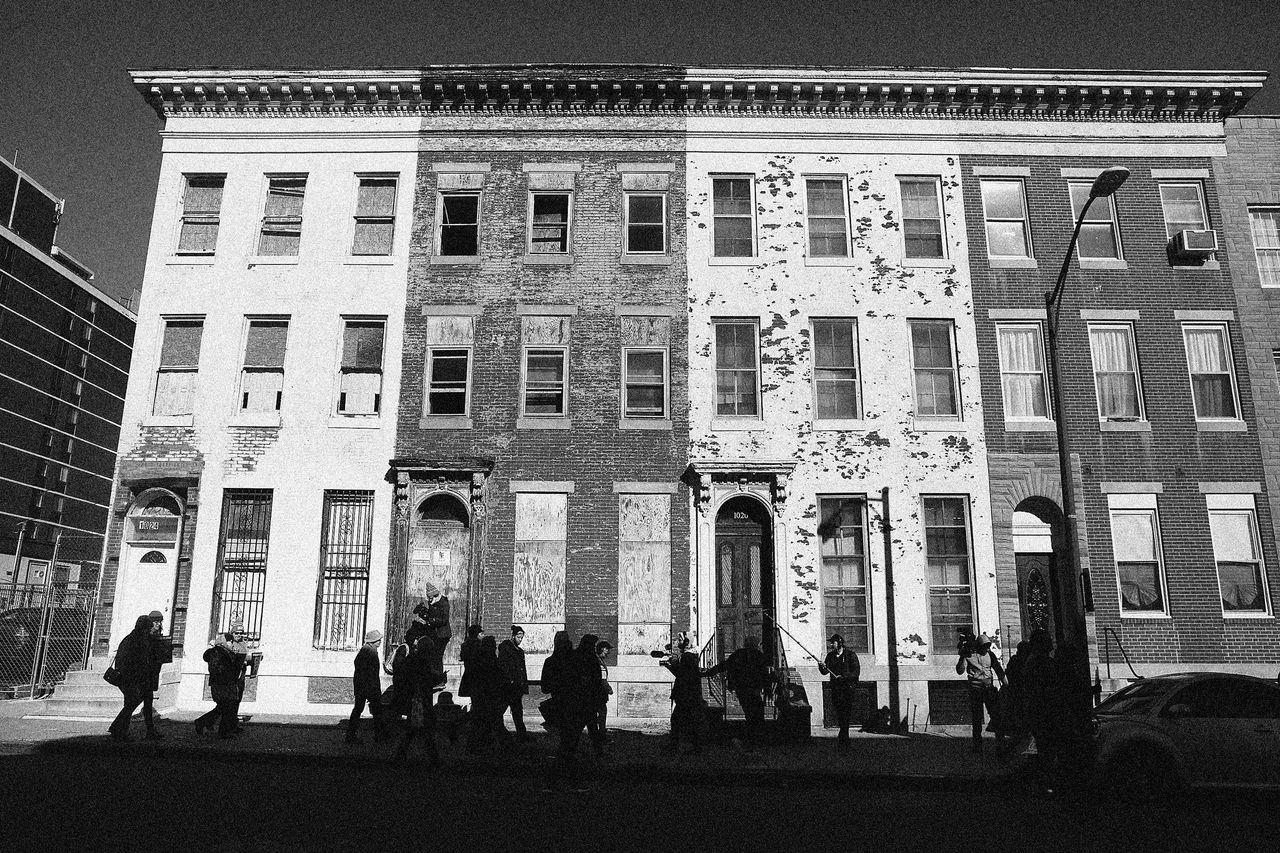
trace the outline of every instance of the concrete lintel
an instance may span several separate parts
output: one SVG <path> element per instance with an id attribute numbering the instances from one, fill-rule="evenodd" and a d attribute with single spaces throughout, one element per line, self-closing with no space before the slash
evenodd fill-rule
<path id="1" fill-rule="evenodd" d="M 572 494 L 575 490 L 575 485 L 573 481 L 525 481 L 511 480 L 508 485 L 509 491 L 513 493 L 525 492 L 530 493 L 555 493 Z"/>

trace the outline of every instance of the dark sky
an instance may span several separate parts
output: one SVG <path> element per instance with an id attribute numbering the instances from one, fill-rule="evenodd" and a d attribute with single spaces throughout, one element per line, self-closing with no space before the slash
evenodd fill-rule
<path id="1" fill-rule="evenodd" d="M 20 148 L 19 166 L 68 202 L 58 243 L 97 272 L 99 286 L 123 295 L 140 285 L 159 163 L 159 120 L 130 85 L 125 68 L 156 66 L 408 66 L 445 63 L 561 62 L 647 62 L 684 64 L 909 65 L 1277 70 L 1280 66 L 1275 0 L 870 0 L 701 2 L 697 0 L 648 0 L 597 2 L 430 0 L 395 2 L 279 2 L 152 2 L 148 0 L 0 0 L 0 150 L 7 158 Z M 1273 80 L 1248 108 L 1251 113 L 1280 113 L 1280 80 Z"/>

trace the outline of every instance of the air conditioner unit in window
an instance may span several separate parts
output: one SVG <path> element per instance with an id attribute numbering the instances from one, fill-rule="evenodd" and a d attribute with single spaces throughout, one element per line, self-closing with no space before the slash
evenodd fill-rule
<path id="1" fill-rule="evenodd" d="M 1182 230 L 1177 233 L 1174 240 L 1175 248 L 1180 255 L 1197 256 L 1207 256 L 1219 250 L 1215 230 Z"/>

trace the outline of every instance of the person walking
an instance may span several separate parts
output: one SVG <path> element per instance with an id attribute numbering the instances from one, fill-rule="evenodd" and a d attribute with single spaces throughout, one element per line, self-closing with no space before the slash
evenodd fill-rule
<path id="1" fill-rule="evenodd" d="M 474 668 L 474 663 L 479 649 L 480 641 L 484 633 L 482 626 L 478 624 L 471 624 L 467 630 L 467 638 L 463 641 L 459 655 L 462 666 L 462 673 L 458 687 L 458 696 L 462 697 L 471 698 L 473 694 Z"/>
<path id="2" fill-rule="evenodd" d="M 414 694 L 409 672 L 409 657 L 414 635 L 412 628 L 404 634 L 404 640 L 383 664 L 384 672 L 392 677 L 392 700 L 387 710 L 390 724 L 395 724 L 403 720 L 407 721 L 411 713 L 411 704 Z M 424 633 L 417 636 L 425 636 Z"/>
<path id="3" fill-rule="evenodd" d="M 216 707 L 197 718 L 194 722 L 197 734 L 201 734 L 217 722 L 219 739 L 229 739 L 236 734 L 238 727 L 238 709 L 242 695 L 242 680 L 247 649 L 240 640 L 243 629 L 241 623 L 234 623 L 231 631 L 222 634 L 204 653 L 202 658 L 208 666 L 210 691 Z"/>
<path id="4" fill-rule="evenodd" d="M 586 710 L 582 695 L 583 683 L 581 657 L 575 651 L 568 631 L 557 631 L 553 639 L 553 650 L 544 663 L 541 676 L 541 690 L 551 697 L 540 706 L 547 724 L 557 732 L 559 739 L 555 761 L 552 766 L 550 781 L 553 787 L 566 786 L 577 789 L 576 774 L 576 751 L 586 719 Z"/>
<path id="5" fill-rule="evenodd" d="M 730 656 L 707 671 L 707 677 L 726 671 L 728 689 L 733 691 L 743 711 L 745 719 L 744 746 L 753 750 L 758 743 L 764 720 L 764 691 L 769 679 L 768 667 L 757 637 L 748 634 L 743 641 L 743 647 L 733 652 Z"/>
<path id="6" fill-rule="evenodd" d="M 602 748 L 608 741 L 607 725 L 609 698 L 614 692 L 609 680 L 609 670 L 607 664 L 607 660 L 612 651 L 612 645 L 607 641 L 601 640 L 596 643 L 596 652 L 601 674 L 599 703 L 597 707 L 596 722 L 599 743 Z"/>
<path id="7" fill-rule="evenodd" d="M 669 670 L 674 677 L 671 694 L 673 706 L 670 737 L 666 750 L 677 753 L 682 740 L 689 742 L 691 754 L 700 754 L 703 732 L 707 724 L 705 699 L 703 695 L 702 678 L 706 675 L 700 668 L 697 656 L 690 650 L 691 642 L 687 635 L 682 633 L 678 639 L 671 647 L 668 656 L 660 661 L 660 665 Z"/>
<path id="8" fill-rule="evenodd" d="M 158 739 L 160 736 L 155 727 L 152 703 L 154 689 L 153 684 L 158 670 L 153 671 L 154 666 L 152 649 L 154 624 L 150 616 L 139 616 L 132 631 L 121 640 L 112 665 L 117 675 L 116 685 L 123 695 L 123 707 L 107 730 L 112 738 L 119 741 L 131 740 L 129 729 L 131 718 L 135 710 L 142 704 L 147 739 Z"/>
<path id="9" fill-rule="evenodd" d="M 828 653 L 818 667 L 821 674 L 829 676 L 831 698 L 835 709 L 839 731 L 837 738 L 837 751 L 847 751 L 850 747 L 849 728 L 851 723 L 855 688 L 860 678 L 860 663 L 856 654 L 846 648 L 843 636 L 836 632 L 828 638 Z"/>
<path id="10" fill-rule="evenodd" d="M 509 693 L 509 682 L 498 662 L 496 639 L 489 635 L 484 635 L 480 638 L 478 648 L 473 652 L 470 663 L 472 700 L 470 715 L 471 723 L 468 735 L 467 752 L 475 754 L 483 747 L 492 749 L 509 736 L 501 720 Z"/>
<path id="11" fill-rule="evenodd" d="M 434 689 L 439 684 L 438 674 L 435 670 L 435 647 L 438 642 L 431 634 L 424 631 L 417 636 L 410 645 L 402 665 L 407 693 L 406 702 L 408 709 L 405 730 L 396 752 L 399 759 L 406 760 L 413 740 L 419 736 L 423 739 L 431 766 L 439 764 L 439 754 L 435 739 L 437 724 L 437 710 L 432 700 Z M 441 701 L 448 697 L 449 693 L 441 693 Z M 451 742 L 457 736 L 451 735 Z"/>
<path id="12" fill-rule="evenodd" d="M 525 632 L 521 626 L 514 624 L 511 628 L 511 637 L 500 644 L 498 648 L 498 661 L 508 683 L 502 714 L 510 710 L 517 741 L 522 743 L 532 740 L 526 729 L 523 717 L 523 698 L 529 691 L 527 668 L 522 644 L 525 638 Z"/>
<path id="13" fill-rule="evenodd" d="M 595 634 L 583 634 L 575 651 L 574 663 L 578 681 L 578 693 L 581 710 L 581 716 L 596 755 L 603 755 L 604 741 L 599 719 L 600 702 L 604 697 L 602 672 L 596 646 L 601 639 Z"/>
<path id="14" fill-rule="evenodd" d="M 1057 786 L 1058 765 L 1062 726 L 1061 719 L 1064 696 L 1059 679 L 1059 668 L 1051 656 L 1052 643 L 1047 632 L 1038 628 L 1029 636 L 1026 660 L 1019 668 L 1017 692 L 1021 711 L 1024 716 L 1026 726 L 1035 742 L 1035 760 L 1033 766 L 1039 785 L 1047 793 L 1052 794 Z"/>
<path id="15" fill-rule="evenodd" d="M 383 638 L 383 632 L 374 628 L 365 634 L 364 643 L 356 655 L 354 662 L 353 682 L 354 704 L 347 727 L 346 742 L 350 744 L 360 744 L 358 736 L 359 722 L 367 703 L 374 722 L 375 741 L 384 741 L 388 736 L 382 703 L 382 689 L 378 648 Z"/>
<path id="16" fill-rule="evenodd" d="M 968 681 L 968 690 L 972 727 L 972 751 L 979 754 L 982 749 L 982 731 L 984 719 L 984 706 L 999 739 L 1003 737 L 999 721 L 998 700 L 996 680 L 1003 685 L 1007 683 L 1007 678 L 999 659 L 992 651 L 992 642 L 986 634 L 979 634 L 976 638 L 971 636 L 963 638 L 958 647 L 958 658 L 955 669 L 956 673 L 965 675 Z"/>
<path id="17" fill-rule="evenodd" d="M 165 636 L 163 630 L 163 613 L 154 609 L 148 615 L 152 622 L 152 628 L 149 641 L 150 677 L 148 686 L 143 695 L 143 710 L 144 718 L 159 719 L 154 713 L 154 700 L 160 684 L 160 674 L 164 665 L 173 662 L 172 643 L 171 637 Z M 161 739 L 162 735 L 153 728 L 148 733 L 149 739 Z"/>

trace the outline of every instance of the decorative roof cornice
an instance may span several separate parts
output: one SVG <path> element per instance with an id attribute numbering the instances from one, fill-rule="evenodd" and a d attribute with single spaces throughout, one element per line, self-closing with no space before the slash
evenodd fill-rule
<path id="1" fill-rule="evenodd" d="M 208 68 L 131 70 L 132 82 L 162 118 L 175 115 L 422 114 L 443 112 L 626 113 L 828 116 L 897 116 L 1127 121 L 1218 121 L 1241 110 L 1267 79 L 1264 72 L 1186 71 L 1131 71 L 898 67 L 735 67 L 705 68 L 657 65 L 459 65 L 410 68 L 330 69 L 252 69 Z"/>

